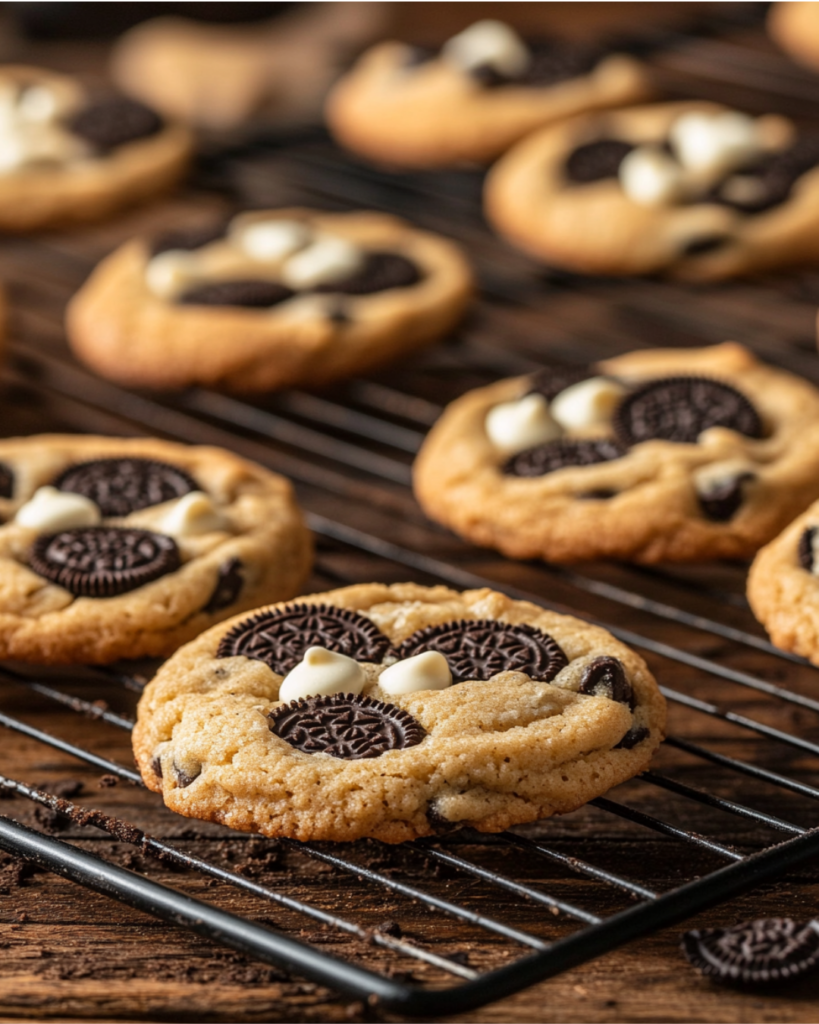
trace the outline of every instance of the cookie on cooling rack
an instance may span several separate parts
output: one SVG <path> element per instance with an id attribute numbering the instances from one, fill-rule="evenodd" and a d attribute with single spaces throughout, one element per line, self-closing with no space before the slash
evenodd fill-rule
<path id="1" fill-rule="evenodd" d="M 771 6 L 767 22 L 768 32 L 778 45 L 797 61 L 813 69 L 819 68 L 819 3 L 803 0 L 799 2 L 775 2 Z"/>
<path id="2" fill-rule="evenodd" d="M 530 254 L 550 264 L 583 273 L 618 275 L 661 273 L 689 280 L 715 280 L 819 259 L 819 137 L 797 134 L 792 123 L 778 116 L 753 117 L 710 103 L 673 103 L 580 117 L 527 138 L 501 159 L 488 176 L 484 198 L 487 217 L 499 233 Z"/>
<path id="3" fill-rule="evenodd" d="M 153 240 L 132 240 L 103 261 L 68 306 L 68 336 L 77 355 L 102 375 L 128 385 L 177 388 L 195 384 L 251 391 L 320 384 L 366 370 L 439 339 L 459 321 L 472 291 L 472 274 L 458 247 L 439 236 L 420 231 L 391 216 L 367 212 L 328 215 L 300 208 L 240 214 L 219 228 L 169 234 Z"/>
<path id="4" fill-rule="evenodd" d="M 311 542 L 287 480 L 224 450 L 145 439 L 134 440 L 64 435 L 43 435 L 0 442 L 0 658 L 45 663 L 102 663 L 124 658 L 167 655 L 215 622 L 267 600 L 285 599 L 298 592 L 311 566 Z"/>
<path id="5" fill-rule="evenodd" d="M 602 629 L 487 590 L 458 593 L 443 587 L 366 584 L 302 598 L 229 620 L 199 637 L 166 662 L 141 696 L 133 746 L 144 781 L 176 812 L 275 837 L 340 841 L 371 837 L 394 843 L 466 825 L 489 832 L 571 810 L 646 768 L 663 735 L 665 701 L 642 659 Z"/>
<path id="6" fill-rule="evenodd" d="M 451 404 L 427 437 L 414 467 L 415 492 L 427 515 L 477 544 L 495 548 L 512 557 L 566 562 L 604 557 L 649 562 L 749 557 L 819 496 L 819 392 L 808 381 L 761 363 L 739 344 L 728 343 L 704 349 L 637 351 L 573 371 L 545 370 L 531 376 L 505 380 L 468 393 Z"/>
<path id="7" fill-rule="evenodd" d="M 378 162 L 411 167 L 438 167 L 473 161 L 487 163 L 535 129 L 587 111 L 623 105 L 645 99 L 650 91 L 645 67 L 632 57 L 565 40 L 524 41 L 510 26 L 492 19 L 475 23 L 445 43 L 438 53 L 394 42 L 381 43 L 365 53 L 329 94 L 325 115 L 333 136 L 346 147 Z"/>
<path id="8" fill-rule="evenodd" d="M 95 95 L 72 78 L 34 67 L 8 65 L 0 67 L 0 231 L 26 231 L 101 218 L 121 207 L 157 193 L 177 181 L 185 169 L 192 149 L 192 138 L 187 128 L 167 123 L 141 103 L 115 95 Z"/>

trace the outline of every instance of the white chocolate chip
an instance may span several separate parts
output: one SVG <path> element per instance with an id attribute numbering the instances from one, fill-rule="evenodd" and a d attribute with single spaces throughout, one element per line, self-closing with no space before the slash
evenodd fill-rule
<path id="1" fill-rule="evenodd" d="M 145 272 L 145 280 L 148 288 L 156 297 L 168 299 L 197 279 L 200 267 L 199 261 L 195 255 L 184 250 L 169 250 L 155 256 L 148 262 Z"/>
<path id="2" fill-rule="evenodd" d="M 17 102 L 17 110 L 20 117 L 24 120 L 38 122 L 45 122 L 53 120 L 62 110 L 57 96 L 53 90 L 44 85 L 33 85 L 24 89 Z"/>
<path id="3" fill-rule="evenodd" d="M 283 260 L 307 245 L 311 237 L 311 232 L 307 225 L 298 221 L 278 220 L 259 220 L 240 228 L 235 233 L 237 244 L 251 258 L 259 260 Z"/>
<path id="4" fill-rule="evenodd" d="M 29 501 L 20 508 L 15 517 L 15 522 L 22 526 L 33 528 L 45 533 L 54 532 L 61 530 L 100 524 L 102 517 L 99 507 L 88 498 L 78 494 L 60 491 L 51 486 L 43 486 L 38 489 Z"/>
<path id="5" fill-rule="evenodd" d="M 669 137 L 678 158 L 685 168 L 692 171 L 711 173 L 722 173 L 738 168 L 761 152 L 761 144 L 756 122 L 752 117 L 737 111 L 727 111 L 718 113 L 689 112 L 676 119 L 669 131 Z"/>
<path id="6" fill-rule="evenodd" d="M 558 394 L 551 402 L 550 411 L 553 418 L 564 430 L 573 430 L 608 425 L 615 409 L 626 393 L 626 389 L 616 381 L 603 377 L 594 377 L 570 386 Z"/>
<path id="7" fill-rule="evenodd" d="M 398 696 L 424 690 L 443 690 L 451 685 L 452 677 L 446 658 L 437 651 L 426 651 L 402 661 L 397 662 L 388 668 L 379 676 L 378 683 L 383 692 L 390 696 Z"/>
<path id="8" fill-rule="evenodd" d="M 321 285 L 330 285 L 345 279 L 358 271 L 364 264 L 364 255 L 358 247 L 345 239 L 328 236 L 319 238 L 310 245 L 289 258 L 282 269 L 282 277 L 285 284 L 292 289 L 306 289 Z"/>
<path id="9" fill-rule="evenodd" d="M 504 452 L 517 452 L 557 438 L 561 432 L 559 427 L 550 414 L 549 405 L 544 396 L 536 392 L 520 399 L 499 404 L 486 413 L 485 427 L 488 437 L 494 446 Z"/>
<path id="10" fill-rule="evenodd" d="M 360 665 L 353 659 L 315 645 L 307 650 L 302 661 L 287 675 L 280 686 L 279 697 L 281 701 L 288 702 L 312 696 L 323 696 L 338 693 L 360 694 L 364 687 L 365 675 Z"/>
<path id="11" fill-rule="evenodd" d="M 226 519 L 215 507 L 210 497 L 202 491 L 193 491 L 174 501 L 172 505 L 157 526 L 160 532 L 174 536 L 185 537 L 226 529 L 228 524 Z"/>
<path id="12" fill-rule="evenodd" d="M 441 51 L 442 59 L 466 72 L 486 64 L 499 73 L 511 77 L 515 77 L 525 73 L 531 62 L 531 55 L 526 45 L 511 27 L 498 20 L 486 19 L 475 23 L 445 43 Z"/>
<path id="13" fill-rule="evenodd" d="M 621 162 L 618 173 L 621 186 L 628 197 L 640 205 L 651 206 L 673 203 L 682 196 L 684 183 L 682 167 L 671 156 L 660 149 L 648 146 L 641 146 L 628 153 Z"/>

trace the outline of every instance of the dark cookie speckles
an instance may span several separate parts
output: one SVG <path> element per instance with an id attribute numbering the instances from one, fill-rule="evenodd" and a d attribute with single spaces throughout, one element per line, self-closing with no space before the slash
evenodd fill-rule
<path id="1" fill-rule="evenodd" d="M 586 184 L 618 176 L 621 161 L 635 148 L 632 144 L 623 141 L 610 139 L 601 139 L 577 147 L 567 158 L 565 167 L 566 179 L 575 184 Z"/>
<path id="2" fill-rule="evenodd" d="M 281 303 L 292 297 L 294 293 L 282 284 L 261 279 L 238 279 L 236 280 L 214 281 L 196 286 L 187 290 L 180 295 L 177 301 L 185 305 L 230 306 L 249 308 L 268 308 Z"/>
<path id="3" fill-rule="evenodd" d="M 178 498 L 199 489 L 198 483 L 185 471 L 165 462 L 134 457 L 123 457 L 88 461 L 70 466 L 54 480 L 53 485 L 59 490 L 82 495 L 96 503 L 104 517 L 123 517 L 133 512 Z"/>
<path id="4" fill-rule="evenodd" d="M 622 664 L 619 659 L 609 656 L 601 656 L 594 659 L 584 668 L 578 692 L 587 695 L 602 696 L 614 701 L 633 707 L 634 702 L 633 691 Z"/>
<path id="5" fill-rule="evenodd" d="M 626 454 L 626 450 L 614 441 L 606 439 L 593 440 L 589 439 L 559 439 L 523 451 L 508 459 L 501 469 L 504 474 L 522 477 L 533 477 L 540 476 L 568 467 L 592 465 L 621 458 Z"/>
<path id="6" fill-rule="evenodd" d="M 162 119 L 153 111 L 139 102 L 122 97 L 110 97 L 95 101 L 76 113 L 67 124 L 68 129 L 102 152 L 107 152 L 129 142 L 155 135 L 163 128 Z"/>
<path id="7" fill-rule="evenodd" d="M 715 928 L 691 930 L 683 934 L 682 949 L 688 960 L 705 975 L 726 982 L 753 984 L 771 983 L 795 978 L 816 968 L 819 958 L 819 923 L 812 921 L 800 923 L 788 918 L 769 918 L 749 921 L 727 928 Z"/>

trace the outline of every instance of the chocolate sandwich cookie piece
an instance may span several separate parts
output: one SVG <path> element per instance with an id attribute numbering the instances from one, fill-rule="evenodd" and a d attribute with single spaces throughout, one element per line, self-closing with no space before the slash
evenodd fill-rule
<path id="1" fill-rule="evenodd" d="M 586 184 L 618 176 L 620 165 L 625 157 L 634 149 L 634 145 L 621 140 L 609 139 L 601 139 L 579 146 L 570 153 L 565 163 L 565 171 L 567 179 L 576 184 Z"/>
<path id="2" fill-rule="evenodd" d="M 391 648 L 390 640 L 366 617 L 354 611 L 325 604 L 314 605 L 296 604 L 284 608 L 261 612 L 237 624 L 221 639 L 217 652 L 219 658 L 241 656 L 265 662 L 276 674 L 285 675 L 301 661 L 308 647 L 319 646 L 362 662 L 381 663 Z"/>
<path id="3" fill-rule="evenodd" d="M 528 624 L 513 625 L 495 620 L 463 620 L 429 627 L 412 634 L 399 646 L 399 658 L 405 659 L 430 650 L 439 652 L 446 658 L 455 684 L 470 680 L 484 681 L 501 672 L 514 671 L 525 673 L 536 681 L 549 682 L 568 663 L 565 655 L 555 640 L 547 634 Z"/>
<path id="4" fill-rule="evenodd" d="M 602 656 L 594 659 L 584 669 L 578 691 L 583 694 L 601 696 L 631 706 L 634 700 L 632 688 L 627 678 L 622 663 L 616 658 L 608 656 Z"/>
<path id="5" fill-rule="evenodd" d="M 103 517 L 121 517 L 148 507 L 181 497 L 200 488 L 196 481 L 185 471 L 168 463 L 136 457 L 91 460 L 71 466 L 52 482 L 58 490 L 79 494 L 93 501 L 99 507 Z"/>
<path id="6" fill-rule="evenodd" d="M 527 394 L 540 393 L 549 403 L 566 388 L 597 375 L 589 367 L 572 367 L 555 365 L 545 367 L 533 374 L 530 379 L 530 390 Z"/>
<path id="7" fill-rule="evenodd" d="M 219 567 L 216 585 L 207 603 L 202 610 L 211 615 L 228 607 L 236 601 L 241 593 L 244 583 L 243 564 L 239 558 L 232 558 Z"/>
<path id="8" fill-rule="evenodd" d="M 516 454 L 507 460 L 501 469 L 504 474 L 522 477 L 537 477 L 568 467 L 592 465 L 621 458 L 626 454 L 626 450 L 613 440 L 605 439 L 568 439 L 564 438 L 539 445 Z"/>
<path id="9" fill-rule="evenodd" d="M 110 97 L 97 100 L 77 112 L 68 122 L 67 128 L 104 153 L 129 142 L 154 135 L 162 129 L 163 121 L 154 111 L 139 102 L 122 97 Z"/>
<path id="10" fill-rule="evenodd" d="M 150 243 L 150 253 L 152 257 L 167 251 L 176 250 L 192 251 L 223 238 L 225 234 L 225 223 L 219 223 L 183 229 L 177 229 L 164 232 L 152 239 Z"/>
<path id="11" fill-rule="evenodd" d="M 557 84 L 587 74 L 600 62 L 601 50 L 565 40 L 549 39 L 528 42 L 530 61 L 525 71 L 518 75 L 505 75 L 491 64 L 480 64 L 469 71 L 471 77 L 487 88 L 495 88 L 506 85 L 510 85 L 540 88 Z"/>
<path id="12" fill-rule="evenodd" d="M 336 283 L 318 286 L 314 291 L 358 295 L 371 294 L 395 288 L 409 287 L 419 282 L 422 276 L 417 266 L 410 260 L 396 253 L 382 252 L 372 252 L 367 254 L 363 267 L 348 278 Z"/>
<path id="13" fill-rule="evenodd" d="M 800 177 L 819 164 L 819 137 L 803 136 L 789 149 L 769 155 L 747 172 L 741 172 L 743 178 L 747 178 L 746 187 L 740 191 L 730 186 L 731 179 L 716 186 L 709 195 L 709 200 L 748 213 L 760 213 L 782 204 L 790 198 L 794 186 Z"/>
<path id="14" fill-rule="evenodd" d="M 728 522 L 739 509 L 744 499 L 744 485 L 751 480 L 755 479 L 755 474 L 746 471 L 711 488 L 707 493 L 698 495 L 699 502 L 705 516 L 710 519 L 717 522 Z"/>
<path id="15" fill-rule="evenodd" d="M 14 487 L 14 472 L 7 464 L 0 462 L 0 498 L 5 498 L 9 499 L 13 497 Z"/>
<path id="16" fill-rule="evenodd" d="M 293 701 L 274 710 L 268 716 L 271 731 L 294 747 L 307 753 L 325 753 L 337 758 L 355 760 L 377 757 L 389 750 L 409 748 L 422 742 L 426 734 L 420 724 L 409 714 L 396 706 L 363 696 L 335 694 Z"/>
<path id="17" fill-rule="evenodd" d="M 691 930 L 685 933 L 682 940 L 682 950 L 689 961 L 704 974 L 720 981 L 751 984 L 771 983 L 795 978 L 815 969 L 819 960 L 819 921 L 797 922 L 790 918 L 765 918 L 746 922 L 727 928 L 715 928 Z"/>
<path id="18" fill-rule="evenodd" d="M 627 447 L 650 439 L 695 444 L 703 431 L 718 426 L 733 430 L 748 437 L 757 438 L 762 437 L 762 420 L 751 402 L 735 388 L 718 380 L 695 376 L 680 376 L 657 379 L 642 385 L 624 399 L 615 412 L 613 424 L 618 439 Z"/>
<path id="19" fill-rule="evenodd" d="M 138 588 L 179 568 L 180 557 L 176 542 L 170 537 L 141 529 L 109 527 L 81 527 L 39 537 L 31 549 L 28 564 L 33 571 L 77 596 L 99 598 L 116 596 Z"/>
<path id="20" fill-rule="evenodd" d="M 294 293 L 282 284 L 261 279 L 237 279 L 235 280 L 213 281 L 193 287 L 183 292 L 176 300 L 181 304 L 194 305 L 236 306 L 250 308 L 267 308 L 278 304 L 292 297 Z"/>
<path id="21" fill-rule="evenodd" d="M 814 541 L 817 530 L 817 527 L 810 527 L 801 534 L 797 550 L 797 555 L 799 563 L 806 571 L 813 572 L 814 564 Z"/>

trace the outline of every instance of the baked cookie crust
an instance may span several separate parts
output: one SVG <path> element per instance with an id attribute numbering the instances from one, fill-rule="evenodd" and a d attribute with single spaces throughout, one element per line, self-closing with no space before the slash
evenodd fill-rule
<path id="1" fill-rule="evenodd" d="M 797 61 L 814 69 L 819 65 L 819 4 L 808 0 L 793 2 L 789 0 L 782 0 L 772 4 L 768 15 L 767 26 L 768 33 L 778 45 Z"/>
<path id="2" fill-rule="evenodd" d="M 523 672 L 501 671 L 489 679 L 462 682 L 447 689 L 384 697 L 377 682 L 385 663 L 361 665 L 368 678 L 363 695 L 388 701 L 413 717 L 427 735 L 415 745 L 356 760 L 299 750 L 271 731 L 268 714 L 282 705 L 277 698 L 282 678 L 265 663 L 242 656 L 217 657 L 221 640 L 242 618 L 230 620 L 185 646 L 161 668 L 141 697 L 133 747 L 144 781 L 178 814 L 220 822 L 236 829 L 298 839 L 345 841 L 369 836 L 393 844 L 464 824 L 489 833 L 573 809 L 646 768 L 662 737 L 666 705 L 643 660 L 603 630 L 485 589 L 460 593 L 441 587 L 427 588 L 412 584 L 364 584 L 298 599 L 300 603 L 360 612 L 396 645 L 425 627 L 456 621 L 492 620 L 532 626 L 549 634 L 561 647 L 569 663 L 548 683 L 535 681 Z M 619 659 L 633 693 L 633 704 L 576 692 L 583 670 L 600 655 Z M 641 738 L 630 747 L 618 745 L 633 728 Z"/>

